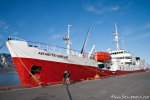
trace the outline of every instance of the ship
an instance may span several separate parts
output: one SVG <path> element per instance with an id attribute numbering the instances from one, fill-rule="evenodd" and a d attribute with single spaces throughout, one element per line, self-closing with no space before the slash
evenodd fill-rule
<path id="1" fill-rule="evenodd" d="M 139 67 L 141 64 L 133 66 L 131 70 L 127 69 L 126 68 L 127 67 L 127 68 L 131 66 L 132 65 L 128 63 L 130 66 L 126 65 L 127 61 L 123 62 L 124 66 L 124 67 L 117 63 L 123 63 L 118 59 L 113 59 L 117 56 L 112 55 L 117 52 L 121 52 L 125 53 L 125 51 L 119 50 L 115 52 L 111 51 L 107 51 L 103 52 L 101 51 L 95 52 L 95 44 L 91 49 L 91 51 L 86 53 L 85 50 L 88 39 L 89 34 L 90 32 L 90 28 L 89 28 L 82 48 L 81 51 L 70 49 L 71 42 L 69 38 L 70 32 L 70 24 L 68 24 L 68 29 L 67 34 L 63 39 L 67 46 L 66 48 L 64 47 L 57 46 L 38 42 L 26 41 L 26 40 L 15 37 L 10 36 L 6 42 L 7 47 L 11 55 L 23 87 L 30 87 L 43 86 L 55 84 L 61 84 L 61 83 L 63 79 L 63 74 L 66 70 L 67 71 L 71 74 L 70 81 L 72 82 L 76 82 L 86 80 L 101 78 L 109 77 L 117 75 L 121 75 L 138 72 L 142 72 L 146 71 L 144 69 Z M 130 63 L 134 64 L 133 59 Z M 129 61 L 130 60 L 134 58 L 129 58 L 131 59 L 126 59 Z M 124 55 L 128 55 L 127 53 Z M 124 70 L 121 68 L 125 68 Z M 118 56 L 120 55 L 119 53 Z M 139 58 L 138 61 L 140 60 Z"/>
<path id="2" fill-rule="evenodd" d="M 125 49 L 120 49 L 119 44 L 119 40 L 123 41 L 122 40 L 124 39 L 120 38 L 119 39 L 118 29 L 116 24 L 115 22 L 114 28 L 115 26 L 114 31 L 114 40 L 116 43 L 116 50 L 113 50 L 113 51 L 109 49 L 107 51 L 111 56 L 112 57 L 111 62 L 111 68 L 110 66 L 109 70 L 114 71 L 120 74 L 129 73 L 140 72 L 145 71 L 146 65 L 146 64 L 145 60 L 141 60 L 140 57 L 136 57 L 133 53 L 129 52 Z"/>

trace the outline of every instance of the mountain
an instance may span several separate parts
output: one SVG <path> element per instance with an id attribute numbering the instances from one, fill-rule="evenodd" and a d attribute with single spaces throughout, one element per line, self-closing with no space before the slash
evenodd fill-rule
<path id="1" fill-rule="evenodd" d="M 9 72 L 16 71 L 16 69 L 12 60 L 12 58 L 10 54 L 1 53 L 0 56 L 0 72 Z"/>

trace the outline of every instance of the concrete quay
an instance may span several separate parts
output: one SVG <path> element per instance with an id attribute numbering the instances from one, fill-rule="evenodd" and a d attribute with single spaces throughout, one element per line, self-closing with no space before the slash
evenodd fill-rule
<path id="1" fill-rule="evenodd" d="M 1 92 L 0 93 L 0 100 L 123 100 L 150 100 L 150 72 L 146 72 L 144 73 L 139 73 L 121 76 L 106 78 L 93 80 L 80 82 L 69 84 L 71 85 L 53 85 L 49 86 L 32 88 L 20 89 L 12 90 Z"/>

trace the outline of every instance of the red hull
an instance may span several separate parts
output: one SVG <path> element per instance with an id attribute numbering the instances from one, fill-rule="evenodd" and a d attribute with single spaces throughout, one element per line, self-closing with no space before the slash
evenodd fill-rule
<path id="1" fill-rule="evenodd" d="M 107 77 L 113 75 L 118 75 L 130 73 L 140 72 L 144 72 L 144 70 L 132 71 L 116 71 L 100 70 L 96 67 L 87 66 L 72 64 L 64 63 L 49 61 L 34 59 L 25 58 L 21 58 L 13 57 L 13 60 L 19 75 L 21 81 L 23 86 L 25 87 L 30 86 L 39 86 L 40 83 L 36 81 L 33 78 L 30 74 L 33 65 L 34 66 L 41 66 L 41 70 L 40 73 L 36 74 L 34 74 L 38 80 L 44 84 L 42 85 L 47 85 L 51 83 L 54 84 L 61 83 L 62 81 L 64 71 L 66 71 L 66 70 L 70 72 L 71 76 L 70 80 L 77 81 L 91 79 L 91 78 L 93 79 L 98 73 L 99 77 Z M 29 73 L 28 71 L 29 69 Z"/>

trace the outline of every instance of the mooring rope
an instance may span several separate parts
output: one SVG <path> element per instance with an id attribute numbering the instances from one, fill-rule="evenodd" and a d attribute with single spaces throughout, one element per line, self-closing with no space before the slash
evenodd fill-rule
<path id="1" fill-rule="evenodd" d="M 40 83 L 42 83 L 35 77 L 34 76 L 25 65 L 19 57 L 13 48 L 11 43 L 8 41 L 9 44 L 14 52 L 17 56 L 20 61 L 24 67 L 29 73 L 38 84 L 41 85 Z"/>
<path id="2" fill-rule="evenodd" d="M 6 44 L 6 40 L 5 42 L 1 47 L 0 45 L 0 49 Z"/>

